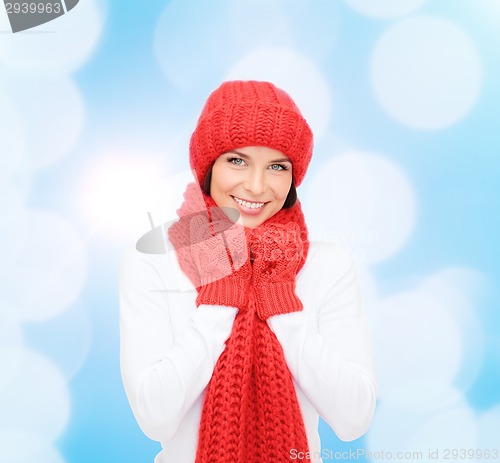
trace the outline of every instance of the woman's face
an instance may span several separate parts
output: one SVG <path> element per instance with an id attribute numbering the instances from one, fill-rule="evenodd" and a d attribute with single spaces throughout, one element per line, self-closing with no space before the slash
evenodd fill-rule
<path id="1" fill-rule="evenodd" d="M 251 146 L 233 150 L 218 157 L 213 165 L 210 189 L 210 194 L 217 206 L 235 208 L 240 212 L 244 227 L 256 228 L 274 215 L 281 209 L 286 199 L 292 183 L 292 163 L 282 152 L 266 147 Z"/>

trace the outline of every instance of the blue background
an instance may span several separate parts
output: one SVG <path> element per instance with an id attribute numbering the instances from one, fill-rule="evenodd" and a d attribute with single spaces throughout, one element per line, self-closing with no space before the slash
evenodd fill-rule
<path id="1" fill-rule="evenodd" d="M 500 424 L 500 322 L 497 282 L 500 276 L 498 259 L 500 119 L 500 6 L 493 0 L 385 1 L 369 12 L 369 1 L 165 1 L 135 2 L 82 0 L 71 12 L 32 31 L 10 34 L 4 17 L 0 23 L 0 139 L 1 193 L 0 250 L 5 257 L 0 264 L 0 353 L 14 359 L 0 385 L 0 396 L 16 398 L 0 401 L 0 442 L 7 442 L 14 435 L 44 443 L 30 451 L 0 445 L 0 462 L 152 461 L 160 446 L 143 436 L 128 406 L 119 372 L 118 279 L 120 256 L 149 225 L 145 211 L 154 210 L 156 222 L 170 217 L 178 196 L 164 199 L 171 209 L 162 215 L 161 199 L 149 208 L 149 196 L 133 210 L 125 199 L 147 186 L 157 187 L 188 170 L 187 149 L 190 135 L 207 94 L 226 78 L 268 78 L 291 93 L 317 133 L 314 156 L 309 173 L 299 192 L 313 231 L 334 234 L 337 226 L 349 233 L 375 231 L 377 240 L 345 243 L 356 255 L 369 323 L 372 330 L 381 392 L 373 432 L 351 443 L 342 443 L 324 422 L 319 423 L 323 448 L 335 451 L 360 448 L 413 450 L 460 445 L 482 449 L 500 447 L 493 425 Z M 404 294 L 412 301 L 424 281 L 448 269 L 456 269 L 443 277 L 450 298 L 440 300 L 440 320 L 423 310 L 422 330 L 450 319 L 442 338 L 413 333 L 414 351 L 445 353 L 455 367 L 445 373 L 424 356 L 411 370 L 411 378 L 426 375 L 436 378 L 436 397 L 419 408 L 416 395 L 426 396 L 426 387 L 402 385 L 400 366 L 406 364 L 403 357 L 388 363 L 387 321 L 394 312 L 393 295 Z M 438 20 L 435 47 L 423 48 L 431 19 Z M 142 166 L 159 177 L 134 184 L 134 174 Z M 396 75 L 407 81 L 407 88 L 379 87 Z M 414 70 L 398 66 L 398 56 L 413 56 Z M 343 185 L 337 166 L 348 166 L 353 177 Z M 37 397 L 38 373 L 48 387 Z M 471 46 L 460 52 L 453 48 L 460 38 Z M 52 262 L 43 252 L 44 248 L 62 254 Z M 37 354 L 29 360 L 16 360 L 16 352 Z M 49 271 L 52 293 L 41 284 Z M 352 217 L 339 202 L 358 208 Z M 52 104 L 41 96 L 49 87 Z M 434 52 L 436 73 L 427 57 Z M 275 69 L 264 58 L 275 55 Z M 44 126 L 53 136 L 43 139 Z M 402 391 L 399 400 L 394 400 L 394 390 Z M 388 218 L 388 229 L 377 228 Z M 465 443 L 459 429 L 468 430 Z M 51 400 L 57 412 L 51 418 Z M 333 185 L 324 185 L 331 174 Z M 398 330 L 397 320 L 389 329 Z"/>

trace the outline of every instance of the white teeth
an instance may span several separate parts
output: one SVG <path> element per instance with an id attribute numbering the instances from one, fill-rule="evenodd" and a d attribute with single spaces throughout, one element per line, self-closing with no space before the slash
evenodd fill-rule
<path id="1" fill-rule="evenodd" d="M 247 208 L 255 209 L 258 208 L 262 207 L 265 203 L 251 203 L 243 200 L 239 198 L 233 196 L 233 197 L 237 203 Z"/>

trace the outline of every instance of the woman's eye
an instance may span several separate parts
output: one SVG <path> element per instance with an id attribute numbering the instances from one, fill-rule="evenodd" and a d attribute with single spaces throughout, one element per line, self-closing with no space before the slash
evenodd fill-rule
<path id="1" fill-rule="evenodd" d="M 243 159 L 239 158 L 230 158 L 229 161 L 231 163 L 238 166 L 243 164 Z"/>
<path id="2" fill-rule="evenodd" d="M 273 164 L 269 167 L 273 170 L 278 171 L 283 170 L 287 170 L 289 169 L 285 166 L 280 164 Z"/>

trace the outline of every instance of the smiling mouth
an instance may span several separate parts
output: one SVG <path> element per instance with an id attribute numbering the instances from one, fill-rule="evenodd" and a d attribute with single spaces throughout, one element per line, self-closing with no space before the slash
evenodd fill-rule
<path id="1" fill-rule="evenodd" d="M 231 197 L 240 205 L 246 208 L 253 209 L 258 209 L 263 207 L 266 203 L 267 202 L 250 202 L 234 196 Z"/>

